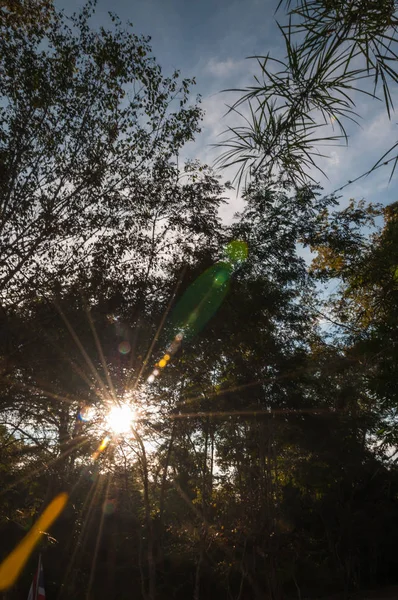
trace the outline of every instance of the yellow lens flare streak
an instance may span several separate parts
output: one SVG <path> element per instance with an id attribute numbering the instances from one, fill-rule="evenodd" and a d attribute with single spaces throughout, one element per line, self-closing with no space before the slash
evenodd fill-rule
<path id="1" fill-rule="evenodd" d="M 58 517 L 65 507 L 68 499 L 68 494 L 61 493 L 54 498 L 41 515 L 28 533 L 18 545 L 0 565 L 0 590 L 6 590 L 15 582 L 27 561 L 34 548 L 43 535 Z"/>
<path id="2" fill-rule="evenodd" d="M 109 444 L 111 440 L 111 437 L 107 436 L 106 435 L 97 449 L 92 455 L 92 460 L 95 461 L 99 456 L 107 447 Z"/>

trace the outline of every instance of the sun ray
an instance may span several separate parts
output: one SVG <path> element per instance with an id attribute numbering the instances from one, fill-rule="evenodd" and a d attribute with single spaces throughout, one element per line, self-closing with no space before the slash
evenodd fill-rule
<path id="1" fill-rule="evenodd" d="M 105 484 L 103 478 L 98 474 L 91 487 L 90 491 L 82 509 L 82 513 L 88 503 L 87 513 L 86 511 L 85 517 L 84 524 L 80 533 L 76 547 L 83 548 L 86 542 L 88 537 L 87 532 L 89 528 L 90 522 L 92 521 L 94 514 L 93 510 L 96 502 L 98 499 Z"/>
<path id="2" fill-rule="evenodd" d="M 249 383 L 228 387 L 230 388 L 225 388 L 212 392 L 206 393 L 206 398 L 212 398 L 224 395 L 225 394 L 243 390 L 263 384 L 266 381 L 254 381 Z M 201 395 L 190 397 L 177 403 L 176 407 L 177 409 L 185 407 L 187 404 L 201 400 L 203 400 L 203 395 Z"/>
<path id="3" fill-rule="evenodd" d="M 202 411 L 186 413 L 173 414 L 169 415 L 169 418 L 174 420 L 187 418 L 210 417 L 220 418 L 232 416 L 256 416 L 254 417 L 268 416 L 274 414 L 308 414 L 312 413 L 317 414 L 333 414 L 336 412 L 343 412 L 347 409 L 330 410 L 330 408 L 311 407 L 299 409 L 287 408 L 263 410 L 259 409 L 222 411 Z"/>
<path id="4" fill-rule="evenodd" d="M 222 388 L 214 392 L 210 392 L 206 394 L 207 398 L 217 397 L 229 393 L 240 391 L 249 388 L 279 381 L 290 380 L 294 380 L 294 378 L 305 373 L 310 373 L 317 370 L 318 366 L 308 367 L 307 366 L 279 375 L 269 377 L 244 384 L 232 386 L 227 388 Z M 194 402 L 203 399 L 203 395 L 197 395 L 182 401 L 177 406 L 177 408 L 182 407 L 191 402 Z"/>
<path id="5" fill-rule="evenodd" d="M 98 335 L 90 312 L 86 306 L 85 311 L 89 322 L 90 328 L 92 332 L 95 342 L 97 349 L 105 375 L 110 392 L 111 392 L 112 398 L 117 403 L 117 398 L 112 381 L 110 375 L 108 367 L 106 363 L 105 358 Z"/>
<path id="6" fill-rule="evenodd" d="M 84 435 L 84 439 L 75 444 L 70 448 L 53 459 L 49 460 L 42 466 L 19 478 L 7 487 L 0 490 L 0 497 L 7 493 L 21 483 L 28 481 L 33 477 L 47 470 L 49 466 L 54 464 L 61 460 L 71 453 L 77 448 L 81 447 L 85 444 L 89 443 L 90 440 Z"/>
<path id="7" fill-rule="evenodd" d="M 58 344 L 56 344 L 52 338 L 43 331 L 43 335 L 52 346 L 55 350 L 66 362 L 70 364 L 72 368 L 80 377 L 87 385 L 89 388 L 92 386 L 92 382 L 87 375 L 70 357 L 67 353 L 62 350 Z"/>
<path id="8" fill-rule="evenodd" d="M 226 540 L 224 540 L 222 535 L 223 531 L 213 524 L 209 523 L 204 514 L 201 513 L 197 507 L 193 505 L 191 500 L 187 496 L 176 482 L 172 481 L 173 486 L 179 494 L 182 499 L 187 503 L 187 505 L 201 521 L 203 526 L 205 529 L 207 534 L 211 536 L 212 542 L 214 542 L 218 547 L 222 548 L 231 559 L 234 559 L 234 555 L 232 550 L 228 544 Z"/>
<path id="9" fill-rule="evenodd" d="M 21 382 L 15 381 L 10 381 L 9 377 L 4 377 L 0 375 L 0 380 L 7 382 L 12 383 L 13 386 L 23 388 L 25 385 L 25 389 L 34 391 L 38 391 L 48 396 L 58 400 L 67 402 L 80 401 L 80 399 L 76 399 L 69 397 L 62 396 L 54 393 L 44 388 L 37 386 L 29 386 Z M 63 358 L 70 364 L 73 369 L 82 379 L 86 383 L 88 387 L 92 387 L 92 382 L 87 376 L 70 358 L 66 353 L 62 351 L 59 345 L 55 344 L 53 339 L 44 332 L 43 333 L 47 340 L 53 347 L 57 352 Z"/>
<path id="10" fill-rule="evenodd" d="M 171 480 L 171 483 L 176 490 L 177 492 L 180 496 L 186 503 L 195 515 L 202 520 L 204 524 L 208 527 L 208 524 L 206 518 L 192 502 L 179 485 L 176 481 Z"/>
<path id="11" fill-rule="evenodd" d="M 95 575 L 96 565 L 101 539 L 102 534 L 105 515 L 105 511 L 102 509 L 100 520 L 94 553 L 92 562 L 91 567 L 89 580 L 87 588 L 87 594 L 86 596 L 87 600 L 90 600 L 91 591 Z M 105 504 L 107 499 L 111 480 L 111 476 L 109 473 L 108 476 L 107 485 L 105 493 Z"/>
<path id="12" fill-rule="evenodd" d="M 159 325 L 152 341 L 149 348 L 145 358 L 132 386 L 132 391 L 136 390 L 136 388 L 152 354 L 155 345 L 163 328 L 164 324 L 169 313 L 176 295 L 181 284 L 187 267 L 183 267 L 181 271 L 174 289 L 168 304 L 165 310 Z M 129 378 L 127 382 L 127 388 L 130 386 L 131 378 Z"/>
<path id="13" fill-rule="evenodd" d="M 54 300 L 54 304 L 57 309 L 67 328 L 71 336 L 75 342 L 85 360 L 87 365 L 100 387 L 103 394 L 103 400 L 107 398 L 109 392 L 106 388 L 98 372 L 88 354 L 71 324 L 59 305 Z"/>
<path id="14" fill-rule="evenodd" d="M 25 390 L 30 392 L 41 393 L 46 396 L 53 399 L 70 404 L 74 402 L 79 402 L 80 400 L 76 398 L 67 397 L 56 394 L 44 388 L 24 383 L 20 381 L 16 381 L 12 380 L 8 377 L 1 377 L 0 375 L 0 380 L 6 383 L 10 383 L 14 387 Z"/>
<path id="15" fill-rule="evenodd" d="M 221 535 L 223 530 L 217 528 L 214 524 L 210 524 L 207 519 L 205 515 L 196 507 L 176 482 L 172 481 L 171 483 L 176 490 L 180 497 L 185 501 L 187 505 L 192 511 L 200 520 L 207 533 L 211 535 L 212 541 L 216 543 L 219 547 L 223 547 L 231 557 L 233 553 L 227 544 L 223 540 Z"/>
<path id="16" fill-rule="evenodd" d="M 77 556 L 83 549 L 87 539 L 86 532 L 89 523 L 91 519 L 91 511 L 103 485 L 103 482 L 99 476 L 92 483 L 92 484 L 80 512 L 81 517 L 88 508 L 83 521 L 83 525 L 76 541 L 73 540 L 73 531 L 72 533 L 70 542 L 68 548 L 74 543 L 74 549 L 71 557 L 69 561 L 65 576 L 60 587 L 60 591 L 58 595 L 58 600 L 59 600 L 63 597 L 65 583 L 70 580 L 70 576 L 76 560 Z"/>

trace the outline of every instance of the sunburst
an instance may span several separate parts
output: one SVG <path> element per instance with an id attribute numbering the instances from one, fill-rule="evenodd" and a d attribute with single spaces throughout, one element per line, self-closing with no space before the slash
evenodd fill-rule
<path id="1" fill-rule="evenodd" d="M 137 415 L 135 410 L 128 402 L 124 402 L 122 403 L 113 405 L 105 417 L 105 425 L 116 435 L 124 435 L 130 432 L 136 421 Z"/>

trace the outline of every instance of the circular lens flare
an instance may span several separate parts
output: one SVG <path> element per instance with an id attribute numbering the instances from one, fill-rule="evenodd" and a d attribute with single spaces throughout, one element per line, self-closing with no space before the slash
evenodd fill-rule
<path id="1" fill-rule="evenodd" d="M 118 348 L 119 352 L 123 355 L 124 355 L 128 354 L 131 350 L 131 346 L 129 342 L 127 341 L 123 341 L 119 344 Z"/>
<path id="2" fill-rule="evenodd" d="M 84 422 L 88 422 L 94 419 L 95 415 L 95 411 L 94 407 L 90 406 L 84 406 L 79 413 L 78 417 L 79 419 L 80 420 Z"/>
<path id="3" fill-rule="evenodd" d="M 111 408 L 106 419 L 107 426 L 116 434 L 120 434 L 127 433 L 130 431 L 135 418 L 135 413 L 133 409 L 127 404 L 120 405 L 116 405 Z"/>

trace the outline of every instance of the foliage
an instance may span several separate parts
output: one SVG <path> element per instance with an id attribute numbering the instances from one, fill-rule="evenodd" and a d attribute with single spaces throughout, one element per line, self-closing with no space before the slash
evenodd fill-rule
<path id="1" fill-rule="evenodd" d="M 29 28 L 16 27 L 6 19 L 1 23 L 0 57 L 2 74 L 0 86 L 1 102 L 0 173 L 1 199 L 0 248 L 1 252 L 0 279 L 4 305 L 23 301 L 29 288 L 45 291 L 51 286 L 56 272 L 60 283 L 76 275 L 78 269 L 95 252 L 100 239 L 110 243 L 109 231 L 125 232 L 123 240 L 137 234 L 137 228 L 151 227 L 140 200 L 148 191 L 148 185 L 159 186 L 165 177 L 164 166 L 197 131 L 201 112 L 198 105 L 189 106 L 190 87 L 194 80 L 181 79 L 177 70 L 169 77 L 163 77 L 160 67 L 152 56 L 148 38 L 134 34 L 112 14 L 112 29 L 91 30 L 88 23 L 94 7 L 89 2 L 80 14 L 67 18 L 61 13 L 52 12 L 49 21 L 29 23 Z M 145 174 L 153 171 L 152 183 L 146 182 Z"/>
<path id="2" fill-rule="evenodd" d="M 194 598 L 271 599 L 314 597 L 395 581 L 397 570 L 396 554 L 398 481 L 396 463 L 396 330 L 397 210 L 352 202 L 341 211 L 334 196 L 322 197 L 320 188 L 268 177 L 262 167 L 245 191 L 243 210 L 227 228 L 217 216 L 225 190 L 212 170 L 196 161 L 177 166 L 179 149 L 198 131 L 200 110 L 187 104 L 190 81 L 164 77 L 150 54 L 149 41 L 123 29 L 116 16 L 111 31 L 90 29 L 91 4 L 69 20 L 52 8 L 46 15 L 26 12 L 24 3 L 9 4 L 1 19 L 4 70 L 2 116 L 2 295 L 0 360 L 0 560 L 11 552 L 55 495 L 64 490 L 70 495 L 66 509 L 41 542 L 47 597 L 161 600 Z M 135 418 L 122 434 L 112 430 L 108 412 L 124 402 L 134 409 Z M 8 600 L 26 597 L 38 557 L 35 550 L 16 585 L 6 593 Z M 321 298 L 316 285 L 333 281 L 340 285 L 334 300 Z M 341 333 L 327 336 L 319 323 L 320 307 Z M 303 246 L 316 254 L 311 270 L 302 256 Z M 386 220 L 380 229 L 375 225 L 382 214 Z"/>
<path id="3" fill-rule="evenodd" d="M 273 59 L 269 54 L 255 57 L 259 67 L 259 75 L 255 77 L 255 85 L 243 89 L 227 91 L 240 92 L 241 96 L 228 110 L 244 120 L 243 126 L 231 127 L 225 132 L 230 136 L 217 145 L 226 149 L 216 162 L 223 167 L 235 165 L 238 169 L 235 179 L 240 187 L 242 180 L 264 171 L 269 176 L 278 172 L 288 181 L 299 186 L 315 180 L 310 172 L 315 168 L 324 174 L 316 158 L 323 156 L 318 149 L 342 138 L 348 143 L 346 125 L 348 121 L 357 122 L 355 96 L 357 92 L 379 101 L 380 87 L 389 119 L 393 110 L 391 87 L 398 82 L 398 75 L 395 69 L 397 35 L 396 3 L 392 0 L 375 1 L 371 0 L 349 1 L 331 0 L 297 0 L 296 6 L 286 0 L 288 24 L 278 25 L 286 50 L 285 60 Z M 398 144 L 394 144 L 367 173 L 394 160 L 390 180 L 394 172 L 398 158 L 391 155 Z M 340 135 L 328 134 L 335 123 L 339 127 Z"/>
<path id="4" fill-rule="evenodd" d="M 395 203 L 379 209 L 363 203 L 351 203 L 347 209 L 338 212 L 329 219 L 324 214 L 316 244 L 317 256 L 313 263 L 314 272 L 323 279 L 334 278 L 340 282 L 340 290 L 329 303 L 329 312 L 342 325 L 350 355 L 354 358 L 362 375 L 367 392 L 373 400 L 373 409 L 380 419 L 374 433 L 381 444 L 380 450 L 389 454 L 394 446 L 396 437 L 396 393 L 395 358 L 397 310 L 397 284 L 396 275 L 398 234 Z M 375 216 L 382 214 L 384 218 L 384 225 L 371 235 L 360 227 L 373 225 Z"/>

